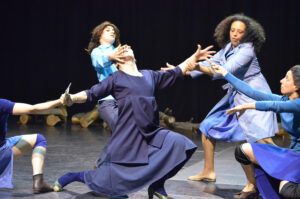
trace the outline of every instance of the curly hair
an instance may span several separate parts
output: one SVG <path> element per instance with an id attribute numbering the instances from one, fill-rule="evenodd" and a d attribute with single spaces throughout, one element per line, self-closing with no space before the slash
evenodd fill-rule
<path id="1" fill-rule="evenodd" d="M 254 48 L 255 52 L 259 52 L 262 45 L 265 41 L 266 40 L 264 30 L 263 28 L 258 22 L 251 18 L 243 14 L 235 14 L 230 16 L 229 16 L 222 20 L 217 26 L 215 30 L 214 37 L 216 42 L 220 48 L 224 48 L 226 44 L 230 42 L 230 38 L 229 34 L 231 26 L 232 23 L 236 21 L 240 21 L 244 23 L 246 26 L 246 30 L 244 35 L 240 41 L 240 43 L 244 43 L 249 42 L 253 43 Z"/>
<path id="2" fill-rule="evenodd" d="M 116 36 L 115 37 L 115 41 L 113 45 L 116 47 L 120 44 L 120 32 L 116 25 L 115 25 L 108 21 L 104 21 L 99 25 L 95 27 L 91 33 L 91 35 L 92 35 L 87 49 L 85 49 L 90 55 L 92 51 L 92 50 L 100 45 L 99 41 L 103 31 L 107 26 L 109 26 L 113 27 Z"/>
<path id="3" fill-rule="evenodd" d="M 300 65 L 297 65 L 293 66 L 290 70 L 292 73 L 294 84 L 298 89 L 300 89 Z M 298 90 L 298 92 L 296 93 L 300 94 L 300 90 Z"/>

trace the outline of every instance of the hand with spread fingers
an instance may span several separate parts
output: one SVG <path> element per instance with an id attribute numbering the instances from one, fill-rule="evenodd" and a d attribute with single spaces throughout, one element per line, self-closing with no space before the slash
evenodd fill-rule
<path id="1" fill-rule="evenodd" d="M 194 62 L 206 60 L 209 58 L 214 57 L 211 55 L 216 53 L 216 51 L 211 51 L 209 50 L 213 48 L 213 46 L 211 45 L 202 50 L 201 47 L 202 46 L 198 44 L 197 47 L 198 47 L 196 51 L 189 59 L 191 59 L 191 61 L 195 61 Z"/>
<path id="2" fill-rule="evenodd" d="M 126 62 L 124 61 L 125 57 L 123 54 L 126 49 L 131 47 L 127 46 L 129 45 L 124 45 L 122 46 L 120 45 L 112 51 L 109 55 L 109 59 L 115 62 L 122 63 Z"/>
<path id="3" fill-rule="evenodd" d="M 214 47 L 212 45 L 207 47 L 206 48 L 202 50 L 201 47 L 201 45 L 197 45 L 197 49 L 195 53 L 185 61 L 188 67 L 187 66 L 187 70 L 185 74 L 189 74 L 189 71 L 194 70 L 197 65 L 198 65 L 197 62 L 203 60 L 205 60 L 212 57 L 212 54 L 216 53 L 216 51 L 209 51 Z M 168 63 L 166 63 L 166 67 L 161 68 L 161 71 L 165 71 L 176 68 L 174 67 L 176 66 L 171 65 Z"/>

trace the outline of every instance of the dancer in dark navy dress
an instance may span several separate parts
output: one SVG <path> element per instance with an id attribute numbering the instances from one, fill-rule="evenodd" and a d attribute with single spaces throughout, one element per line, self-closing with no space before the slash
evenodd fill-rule
<path id="1" fill-rule="evenodd" d="M 103 194 L 112 197 L 123 196 L 139 190 L 146 186 L 149 186 L 148 192 L 151 199 L 154 195 L 161 199 L 168 198 L 164 186 L 165 181 L 175 175 L 182 167 L 191 156 L 196 149 L 196 145 L 184 136 L 163 128 L 159 126 L 159 120 L 158 109 L 154 95 L 158 92 L 173 85 L 188 70 L 192 70 L 197 60 L 202 60 L 208 56 L 211 52 L 209 47 L 203 50 L 198 46 L 197 52 L 184 62 L 174 69 L 166 72 L 157 72 L 149 70 L 138 70 L 135 61 L 133 52 L 129 47 L 123 52 L 126 57 L 124 64 L 117 63 L 119 70 L 109 77 L 94 86 L 89 90 L 83 91 L 65 98 L 67 106 L 76 103 L 93 102 L 110 94 L 117 100 L 119 108 L 119 114 L 117 123 L 110 139 L 102 152 L 100 159 L 101 163 L 96 170 L 91 170 L 75 173 L 68 173 L 58 179 L 55 184 L 54 191 L 61 191 L 64 186 L 74 181 L 79 181 L 84 183 L 94 192 Z"/>
<path id="2" fill-rule="evenodd" d="M 53 188 L 43 181 L 43 168 L 44 160 L 46 153 L 47 144 L 46 140 L 43 135 L 39 134 L 33 134 L 23 135 L 6 138 L 7 128 L 7 120 L 9 115 L 34 114 L 51 114 L 55 113 L 62 114 L 55 110 L 47 110 L 49 109 L 62 104 L 60 100 L 56 100 L 38 104 L 33 105 L 22 103 L 15 103 L 5 99 L 0 99 L 0 188 L 13 188 L 13 184 L 12 180 L 13 176 L 13 158 L 20 157 L 32 150 L 32 154 L 33 182 L 33 189 L 34 193 L 41 193 L 46 192 L 53 191 Z"/>
<path id="3" fill-rule="evenodd" d="M 282 126 L 292 137 L 292 142 L 289 149 L 280 148 L 280 147 L 257 143 L 248 143 L 236 148 L 236 159 L 242 164 L 249 167 L 252 167 L 253 175 L 255 170 L 256 183 L 259 191 L 263 198 L 269 199 L 290 198 L 300 198 L 300 128 L 300 65 L 296 65 L 289 70 L 281 81 L 281 93 L 284 95 L 279 95 L 264 93 L 252 88 L 247 84 L 238 79 L 221 67 L 213 64 L 212 66 L 215 72 L 225 77 L 226 80 L 233 85 L 235 89 L 256 100 L 254 103 L 243 104 L 235 107 L 227 111 L 228 114 L 233 114 L 239 112 L 240 115 L 249 109 L 255 109 L 261 111 L 272 111 L 280 114 Z M 255 192 L 250 193 L 244 193 L 245 198 L 258 194 Z"/>

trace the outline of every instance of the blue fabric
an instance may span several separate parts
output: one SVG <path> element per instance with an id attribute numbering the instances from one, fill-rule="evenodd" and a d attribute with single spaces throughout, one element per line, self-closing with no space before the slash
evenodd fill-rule
<path id="1" fill-rule="evenodd" d="M 119 164 L 108 162 L 103 162 L 98 169 L 85 171 L 85 182 L 92 191 L 99 193 L 104 194 L 110 197 L 114 197 L 129 194 L 139 190 L 146 186 L 158 181 L 169 173 L 170 177 L 176 174 L 182 167 L 186 161 L 192 154 L 196 148 L 195 144 L 184 136 L 168 130 L 163 130 L 167 135 L 162 145 L 161 149 L 148 145 L 148 151 L 149 163 L 144 165 Z"/>
<path id="2" fill-rule="evenodd" d="M 113 130 L 117 121 L 118 117 L 118 108 L 117 104 L 115 100 L 103 100 L 99 102 L 98 107 L 98 112 L 101 119 L 107 123 L 111 130 Z"/>
<path id="3" fill-rule="evenodd" d="M 70 172 L 62 176 L 58 179 L 59 184 L 63 187 L 70 183 L 75 181 L 79 182 L 84 183 L 84 172 Z"/>
<path id="4" fill-rule="evenodd" d="M 285 180 L 296 183 L 300 183 L 300 171 L 299 167 L 300 163 L 300 154 L 295 152 L 291 149 L 281 148 L 276 146 L 256 143 L 251 143 L 254 155 L 261 168 L 269 175 L 279 180 Z"/>
<path id="5" fill-rule="evenodd" d="M 164 72 L 157 72 L 146 70 L 139 71 L 144 75 L 142 76 L 132 76 L 120 71 L 115 72 L 109 77 L 95 85 L 91 89 L 86 91 L 87 95 L 87 101 L 92 103 L 105 96 L 112 94 L 117 101 L 119 110 L 118 115 L 118 120 L 111 137 L 102 153 L 102 162 L 104 159 L 116 163 L 139 164 L 148 164 L 148 159 L 147 154 L 149 144 L 156 147 L 160 148 L 166 135 L 162 127 L 159 127 L 159 113 L 157 104 L 154 97 L 155 93 L 174 84 L 182 75 L 181 68 L 177 67 L 175 69 Z"/>
<path id="6" fill-rule="evenodd" d="M 226 114 L 226 110 L 227 110 L 233 107 L 233 95 L 229 92 L 211 111 L 208 115 L 210 115 L 210 117 L 208 117 L 201 123 L 200 128 L 201 132 L 202 132 L 208 137 L 213 139 L 227 142 L 240 141 L 245 140 L 246 138 L 244 134 L 240 132 L 242 132 L 242 130 L 238 122 L 237 117 L 236 115 L 230 115 Z"/>
<path id="7" fill-rule="evenodd" d="M 5 144 L 6 145 L 1 146 L 0 149 L 0 188 L 7 188 L 12 189 L 13 187 L 13 152 L 11 148 Z"/>
<path id="8" fill-rule="evenodd" d="M 255 143 L 251 143 L 253 153 L 256 159 L 260 166 L 256 166 L 255 171 L 255 175 L 257 186 L 261 195 L 265 199 L 272 198 L 280 198 L 279 191 L 279 185 L 280 181 L 285 180 L 295 183 L 300 184 L 300 171 L 299 167 L 300 163 L 300 154 L 290 149 L 281 148 L 276 146 L 264 144 Z"/>
<path id="9" fill-rule="evenodd" d="M 22 139 L 23 135 L 19 136 L 14 136 L 6 139 L 6 146 L 10 147 L 11 148 L 15 145 Z"/>
<path id="10" fill-rule="evenodd" d="M 224 78 L 230 83 L 240 92 L 257 101 L 255 104 L 255 109 L 262 111 L 272 111 L 280 114 L 282 127 L 291 135 L 293 136 L 293 140 L 300 138 L 300 102 L 299 98 L 293 100 L 289 100 L 289 98 L 281 95 L 266 93 L 260 91 L 254 88 L 243 82 L 229 73 Z"/>
<path id="11" fill-rule="evenodd" d="M 33 148 L 35 148 L 39 146 L 46 148 L 47 148 L 47 142 L 44 136 L 40 134 L 37 134 L 36 142 Z"/>
<path id="12" fill-rule="evenodd" d="M 208 135 L 210 130 L 215 131 L 214 134 L 218 136 L 212 138 L 217 140 L 232 141 L 239 141 L 246 138 L 247 142 L 255 142 L 264 138 L 272 137 L 278 130 L 276 114 L 271 112 L 262 112 L 254 110 L 246 111 L 239 119 L 234 121 L 233 119 L 228 122 L 229 118 L 224 115 L 226 108 L 241 105 L 241 104 L 254 102 L 254 100 L 239 92 L 233 91 L 230 87 L 228 93 L 220 101 L 217 105 L 215 105 L 202 122 L 199 129 L 206 135 Z M 264 92 L 271 93 L 271 91 L 264 77 L 261 73 L 259 64 L 252 43 L 243 43 L 232 49 L 231 43 L 228 43 L 225 47 L 218 52 L 212 59 L 212 62 L 222 66 L 233 74 L 238 78 L 246 82 L 253 87 Z M 192 72 L 190 76 L 195 77 L 202 75 L 202 73 Z M 210 66 L 209 62 L 205 61 L 199 63 L 202 66 Z M 214 72 L 213 79 L 217 79 L 222 78 Z M 222 126 L 219 133 L 217 133 L 218 127 L 214 121 L 218 121 L 218 126 Z M 217 117 L 221 115 L 224 121 Z M 234 122 L 238 122 L 238 124 L 234 126 Z M 233 96 L 233 101 L 228 101 L 232 99 L 231 96 Z M 209 124 L 211 121 L 213 125 Z"/>
<path id="13" fill-rule="evenodd" d="M 291 136 L 292 138 L 292 140 L 289 148 L 298 153 L 300 153 L 300 138 L 297 138 L 293 136 Z"/>
<path id="14" fill-rule="evenodd" d="M 114 64 L 109 58 L 108 55 L 116 48 L 112 45 L 101 45 L 91 51 L 91 56 L 92 64 L 97 73 L 97 75 L 99 82 L 103 81 L 106 78 L 112 74 L 112 73 L 117 71 L 117 69 Z M 104 98 L 99 100 L 104 100 L 113 99 L 113 97 L 112 96 L 108 96 Z"/>
<path id="15" fill-rule="evenodd" d="M 12 114 L 14 105 L 15 103 L 5 99 L 0 99 L 0 188 L 13 188 L 12 175 L 13 177 L 13 152 L 11 148 L 11 144 L 15 142 L 17 140 L 13 138 L 6 142 L 7 122 L 8 116 Z"/>
<path id="16" fill-rule="evenodd" d="M 5 143 L 6 134 L 7 130 L 7 122 L 8 116 L 12 114 L 13 108 L 15 103 L 12 102 L 8 100 L 4 99 L 0 99 L 0 146 L 4 145 Z"/>
<path id="17" fill-rule="evenodd" d="M 280 182 L 276 179 L 270 176 L 263 171 L 260 166 L 255 165 L 255 172 L 256 184 L 259 191 L 260 195 L 263 199 L 280 199 L 279 192 L 279 184 Z"/>

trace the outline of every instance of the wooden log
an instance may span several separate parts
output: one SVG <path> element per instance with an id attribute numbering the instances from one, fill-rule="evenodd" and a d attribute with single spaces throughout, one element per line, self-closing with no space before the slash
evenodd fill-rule
<path id="1" fill-rule="evenodd" d="M 20 123 L 24 125 L 31 121 L 32 121 L 32 116 L 31 116 L 27 114 L 23 114 L 25 115 L 20 115 L 19 118 Z"/>
<path id="2" fill-rule="evenodd" d="M 71 119 L 71 122 L 74 124 L 80 124 L 80 120 L 84 115 L 86 113 L 76 113 L 78 114 L 74 114 Z"/>
<path id="3" fill-rule="evenodd" d="M 46 124 L 49 126 L 55 126 L 57 123 L 62 121 L 62 119 L 58 116 L 51 114 L 47 116 L 46 117 Z"/>
<path id="4" fill-rule="evenodd" d="M 164 113 L 170 116 L 174 115 L 173 114 L 173 110 L 167 107 L 164 111 Z"/>
<path id="5" fill-rule="evenodd" d="M 103 122 L 103 128 L 109 131 L 110 131 L 110 128 L 108 124 L 104 121 Z"/>
<path id="6" fill-rule="evenodd" d="M 171 128 L 175 127 L 174 126 L 175 120 L 176 122 L 175 117 L 171 116 L 168 115 L 162 112 L 159 112 L 159 116 L 160 120 L 165 121 L 163 122 Z"/>
<path id="7" fill-rule="evenodd" d="M 171 128 L 167 125 L 161 119 L 160 125 L 165 128 L 171 129 L 176 132 L 183 134 L 192 135 L 197 134 L 200 124 L 200 123 L 183 122 L 175 122 L 172 128 Z"/>
<path id="8" fill-rule="evenodd" d="M 86 128 L 96 120 L 99 118 L 98 109 L 97 111 L 97 106 L 95 106 L 95 108 L 91 111 L 88 112 L 81 117 L 80 121 L 80 125 L 84 128 Z"/>

